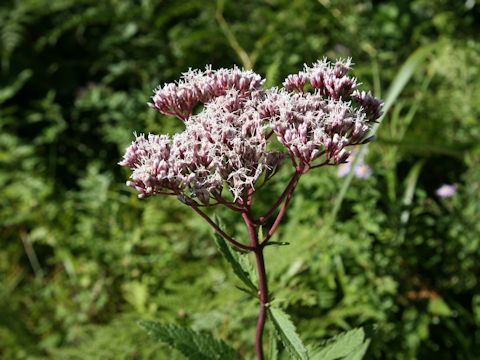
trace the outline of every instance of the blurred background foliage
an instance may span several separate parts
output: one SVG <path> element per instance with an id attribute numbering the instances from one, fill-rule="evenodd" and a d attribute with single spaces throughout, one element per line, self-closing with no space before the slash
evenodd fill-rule
<path id="1" fill-rule="evenodd" d="M 353 74 L 382 98 L 409 55 L 434 44 L 386 115 L 365 161 L 374 169 L 369 180 L 354 179 L 348 187 L 334 222 L 331 215 L 344 180 L 338 178 L 336 169 L 323 169 L 303 179 L 277 239 L 291 242 L 291 246 L 267 249 L 267 271 L 274 296 L 291 315 L 305 341 L 312 344 L 357 325 L 375 324 L 376 331 L 367 359 L 480 359 L 480 120 L 480 6 L 476 1 L 424 0 L 264 0 L 241 1 L 81 0 L 1 0 L 0 9 L 0 358 L 6 359 L 182 359 L 179 353 L 152 342 L 135 323 L 142 318 L 176 322 L 227 340 L 247 358 L 252 356 L 257 304 L 234 287 L 237 281 L 213 244 L 210 228 L 174 198 L 140 200 L 123 184 L 130 174 L 116 165 L 135 132 L 176 132 L 183 125 L 146 107 L 155 86 L 177 79 L 182 71 L 192 68 L 245 66 L 267 77 L 269 86 L 281 84 L 285 76 L 322 57 L 352 56 L 356 64 Z M 241 239 L 244 232 L 234 215 L 219 211 L 225 225 Z M 276 188 L 262 195 L 261 210 L 283 187 L 289 171 L 279 173 Z M 444 183 L 459 185 L 457 195 L 441 200 L 434 192 Z"/>

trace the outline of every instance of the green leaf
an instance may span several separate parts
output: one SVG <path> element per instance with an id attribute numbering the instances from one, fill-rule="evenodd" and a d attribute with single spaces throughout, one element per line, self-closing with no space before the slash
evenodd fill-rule
<path id="1" fill-rule="evenodd" d="M 3 87 L 0 91 L 0 104 L 1 104 L 13 97 L 14 97 L 23 86 L 31 77 L 33 75 L 33 71 L 29 69 L 24 69 L 18 76 L 14 83 L 8 86 L 3 86 Z"/>
<path id="2" fill-rule="evenodd" d="M 433 298 L 435 299 L 430 299 L 428 307 L 428 311 L 433 314 L 435 315 L 442 316 L 448 316 L 452 315 L 452 310 L 446 302 L 441 298 Z"/>
<path id="3" fill-rule="evenodd" d="M 190 360 L 234 359 L 239 359 L 238 354 L 221 340 L 217 340 L 209 336 L 201 334 L 189 329 L 173 324 L 163 324 L 152 321 L 140 321 L 139 325 L 146 330 L 148 334 L 158 341 L 163 342 L 178 350 Z"/>
<path id="4" fill-rule="evenodd" d="M 277 340 L 274 331 L 272 330 L 269 335 L 270 342 L 269 345 L 269 354 L 267 358 L 269 360 L 278 360 L 278 353 Z"/>
<path id="5" fill-rule="evenodd" d="M 288 242 L 281 242 L 275 241 L 271 241 L 267 243 L 266 242 L 265 246 L 273 246 L 271 245 L 280 246 L 287 246 L 291 244 Z"/>
<path id="6" fill-rule="evenodd" d="M 321 347 L 310 352 L 311 356 L 311 360 L 359 360 L 363 358 L 368 348 L 370 341 L 369 337 L 370 333 L 361 328 L 357 328 L 341 334 L 329 340 Z"/>
<path id="7" fill-rule="evenodd" d="M 417 153 L 415 154 L 422 153 L 427 155 L 431 153 L 434 154 L 440 154 L 460 159 L 464 159 L 465 151 L 469 149 L 470 144 L 456 144 L 456 146 L 450 146 L 446 144 L 438 144 L 432 143 L 422 142 L 416 139 L 409 139 L 397 140 L 389 138 L 379 138 L 374 141 L 377 143 L 408 149 Z"/>
<path id="8" fill-rule="evenodd" d="M 279 75 L 282 64 L 282 60 L 283 58 L 280 54 L 278 55 L 277 55 L 274 61 L 267 67 L 266 74 L 266 82 L 265 87 L 268 88 L 281 84 L 281 81 L 279 81 Z"/>
<path id="9" fill-rule="evenodd" d="M 239 286 L 235 286 L 237 289 L 250 295 L 253 295 L 254 294 L 251 289 L 247 289 L 243 287 Z"/>
<path id="10" fill-rule="evenodd" d="M 473 296 L 472 301 L 472 305 L 473 313 L 474 317 L 473 318 L 475 322 L 476 326 L 480 326 L 480 294 L 477 294 Z"/>
<path id="11" fill-rule="evenodd" d="M 148 288 L 146 284 L 142 282 L 136 281 L 132 281 L 130 282 L 125 282 L 122 286 L 122 290 L 125 300 L 131 304 L 139 313 L 143 313 L 146 311 L 146 307 L 148 299 Z"/>
<path id="12" fill-rule="evenodd" d="M 231 265 L 234 272 L 241 281 L 250 289 L 254 290 L 253 295 L 254 293 L 255 297 L 258 290 L 251 280 L 251 276 L 249 273 L 248 264 L 242 256 L 237 252 L 233 251 L 231 247 L 227 243 L 218 233 L 215 233 L 215 240 L 218 247 L 220 251 L 226 259 Z"/>
<path id="13" fill-rule="evenodd" d="M 286 348 L 295 359 L 305 360 L 309 359 L 307 351 L 298 334 L 294 325 L 289 318 L 289 316 L 280 309 L 273 307 L 269 307 L 268 309 L 270 316 L 272 320 L 278 336 Z"/>

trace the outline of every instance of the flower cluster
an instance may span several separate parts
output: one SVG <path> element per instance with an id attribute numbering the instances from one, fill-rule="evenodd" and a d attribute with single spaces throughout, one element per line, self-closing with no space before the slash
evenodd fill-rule
<path id="1" fill-rule="evenodd" d="M 345 162 L 349 155 L 346 146 L 363 143 L 370 128 L 369 121 L 361 110 L 354 108 L 350 102 L 323 97 L 319 92 L 309 93 L 294 93 L 275 89 L 267 92 L 266 98 L 260 106 L 259 110 L 265 118 L 269 119 L 271 127 L 279 140 L 302 167 L 308 167 L 324 154 L 326 158 L 326 164 L 334 165 Z"/>
<path id="2" fill-rule="evenodd" d="M 325 59 L 318 61 L 311 67 L 305 65 L 304 70 L 297 74 L 289 75 L 282 85 L 290 91 L 298 90 L 296 91 L 303 93 L 307 80 L 313 88 L 317 90 L 320 95 L 327 98 L 337 100 L 350 98 L 354 104 L 361 106 L 363 111 L 370 120 L 375 122 L 382 114 L 381 109 L 383 104 L 378 98 L 374 98 L 369 92 L 355 90 L 358 85 L 356 78 L 347 76 L 347 72 L 351 67 L 352 63 L 350 58 L 343 60 L 338 60 L 334 65 Z"/>
<path id="3" fill-rule="evenodd" d="M 200 103 L 206 104 L 216 97 L 225 95 L 226 91 L 231 89 L 235 89 L 245 96 L 254 91 L 261 89 L 265 81 L 258 75 L 251 71 L 243 71 L 236 67 L 233 69 L 225 69 L 213 70 L 208 66 L 205 71 L 195 70 L 190 69 L 188 72 L 184 73 L 181 80 L 177 83 L 170 83 L 156 89 L 155 94 L 152 98 L 153 103 L 148 103 L 149 106 L 167 115 L 174 115 L 185 121 L 187 119 L 192 116 L 194 108 Z"/>
<path id="4" fill-rule="evenodd" d="M 367 143 L 372 138 L 366 138 L 372 124 L 381 114 L 382 102 L 367 93 L 357 91 L 357 80 L 346 75 L 352 63 L 349 59 L 332 64 L 323 59 L 295 75 L 288 76 L 282 89 L 274 88 L 266 90 L 262 89 L 265 80 L 251 71 L 244 71 L 237 68 L 199 71 L 191 70 L 184 74 L 180 82 L 157 89 L 151 107 L 165 114 L 176 115 L 185 123 L 185 131 L 170 137 L 166 135 L 139 135 L 127 150 L 120 165 L 130 167 L 133 171 L 129 185 L 139 191 L 141 197 L 163 194 L 177 195 L 184 203 L 195 205 L 197 199 L 203 204 L 209 204 L 212 199 L 223 204 L 227 202 L 221 193 L 227 184 L 233 198 L 233 203 L 244 204 L 260 179 L 265 183 L 282 161 L 283 155 L 276 151 L 269 151 L 268 142 L 277 141 L 285 147 L 297 172 L 304 173 L 315 167 L 345 163 L 349 156 L 348 146 Z M 194 116 L 194 108 L 200 103 L 204 104 L 204 109 Z M 305 87 L 307 80 L 313 88 L 313 92 L 306 92 Z"/>
<path id="5" fill-rule="evenodd" d="M 305 66 L 303 71 L 293 75 L 289 75 L 283 85 L 290 91 L 297 90 L 302 93 L 307 80 L 313 88 L 318 90 L 322 96 L 338 100 L 343 97 L 350 96 L 357 85 L 356 79 L 346 76 L 347 73 L 351 66 L 351 59 L 337 61 L 334 65 L 325 59 L 315 62 L 312 67 Z"/>
<path id="6" fill-rule="evenodd" d="M 206 105 L 204 111 L 185 120 L 186 129 L 182 133 L 176 134 L 171 138 L 166 135 L 150 135 L 146 139 L 144 135 L 139 135 L 134 143 L 128 148 L 120 165 L 132 168 L 133 172 L 131 177 L 133 181 L 126 184 L 139 191 L 141 197 L 156 195 L 168 189 L 171 194 L 182 195 L 180 199 L 185 202 L 192 198 L 198 198 L 203 204 L 208 204 L 212 194 L 221 194 L 224 183 L 228 185 L 235 199 L 244 199 L 262 175 L 277 164 L 280 158 L 277 151 L 267 151 L 266 125 L 252 105 L 254 101 L 244 98 L 239 90 L 232 89 L 226 91 L 225 95 L 219 96 Z"/>

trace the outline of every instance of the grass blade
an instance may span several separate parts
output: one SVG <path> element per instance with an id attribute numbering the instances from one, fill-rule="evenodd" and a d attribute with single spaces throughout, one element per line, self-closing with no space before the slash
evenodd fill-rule
<path id="1" fill-rule="evenodd" d="M 375 135 L 385 115 L 396 100 L 416 70 L 437 47 L 441 43 L 435 42 L 435 43 L 420 47 L 413 53 L 409 57 L 402 66 L 400 70 L 390 86 L 385 99 L 382 116 L 372 128 L 369 135 Z M 335 201 L 332 211 L 328 220 L 331 224 L 334 222 L 342 204 L 347 191 L 352 181 L 356 164 L 365 154 L 366 148 L 364 145 L 359 151 L 349 173 L 347 175 L 344 181 L 338 196 Z"/>

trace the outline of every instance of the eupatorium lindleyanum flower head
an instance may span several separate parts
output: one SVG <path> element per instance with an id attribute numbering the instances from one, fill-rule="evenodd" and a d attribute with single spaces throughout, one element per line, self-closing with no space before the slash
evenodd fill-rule
<path id="1" fill-rule="evenodd" d="M 183 120 L 188 119 L 192 114 L 195 107 L 200 103 L 206 104 L 216 97 L 224 95 L 228 89 L 236 89 L 244 96 L 262 88 L 265 81 L 257 74 L 252 71 L 243 71 L 236 67 L 232 69 L 226 69 L 212 70 L 208 65 L 205 71 L 195 70 L 189 69 L 189 71 L 183 74 L 182 78 L 177 84 L 171 83 L 155 89 L 155 95 L 152 97 L 153 103 L 148 103 L 149 106 L 167 115 L 175 115 Z"/>
<path id="2" fill-rule="evenodd" d="M 244 71 L 237 68 L 212 70 L 208 66 L 205 71 L 189 70 L 178 83 L 165 85 L 157 89 L 150 106 L 164 114 L 175 115 L 185 123 L 185 131 L 171 137 L 167 135 L 139 135 L 127 150 L 120 165 L 129 167 L 133 170 L 132 181 L 127 184 L 140 192 L 140 198 L 160 194 L 175 194 L 186 204 L 195 204 L 194 198 L 207 205 L 211 199 L 223 199 L 222 192 L 226 184 L 235 201 L 245 201 L 259 181 L 267 182 L 284 158 L 278 151 L 269 150 L 268 142 L 277 141 L 283 145 L 297 171 L 306 172 L 314 167 L 345 163 L 350 154 L 348 146 L 363 144 L 372 139 L 366 138 L 372 123 L 381 116 L 382 102 L 370 94 L 356 90 L 358 84 L 355 78 L 346 75 L 352 63 L 350 59 L 337 61 L 333 64 L 324 59 L 296 74 L 288 76 L 284 83 L 284 89 L 273 88 L 266 90 L 262 89 L 265 80 L 251 71 Z M 204 109 L 194 116 L 194 110 L 200 103 L 204 105 Z M 312 92 L 305 91 L 308 83 L 313 88 Z"/>

